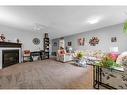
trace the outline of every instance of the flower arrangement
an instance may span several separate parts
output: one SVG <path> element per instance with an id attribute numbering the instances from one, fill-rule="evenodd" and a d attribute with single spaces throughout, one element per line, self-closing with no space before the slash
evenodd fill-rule
<path id="1" fill-rule="evenodd" d="M 116 63 L 108 54 L 107 56 L 103 57 L 102 61 L 98 63 L 98 65 L 105 68 L 109 68 L 120 67 L 121 65 Z"/>
<path id="2" fill-rule="evenodd" d="M 77 59 L 82 59 L 84 56 L 85 55 L 83 51 L 79 51 L 74 53 L 74 57 Z"/>

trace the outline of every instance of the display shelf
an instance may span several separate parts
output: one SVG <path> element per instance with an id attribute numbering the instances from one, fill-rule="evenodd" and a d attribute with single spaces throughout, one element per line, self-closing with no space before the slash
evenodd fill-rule
<path id="1" fill-rule="evenodd" d="M 50 43 L 47 32 L 46 35 L 44 39 L 44 49 L 45 55 L 45 59 L 49 59 L 49 45 Z"/>

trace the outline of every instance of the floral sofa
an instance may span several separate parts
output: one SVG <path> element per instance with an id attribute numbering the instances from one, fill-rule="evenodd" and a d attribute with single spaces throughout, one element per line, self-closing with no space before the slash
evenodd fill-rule
<path id="1" fill-rule="evenodd" d="M 94 50 L 96 51 L 90 50 L 82 50 L 81 52 L 85 53 L 84 54 L 84 58 L 91 59 L 91 60 L 94 59 L 96 60 L 97 59 L 101 60 L 104 55 L 105 57 L 106 53 L 105 53 L 100 50 Z M 73 53 L 80 52 L 78 50 Z"/>

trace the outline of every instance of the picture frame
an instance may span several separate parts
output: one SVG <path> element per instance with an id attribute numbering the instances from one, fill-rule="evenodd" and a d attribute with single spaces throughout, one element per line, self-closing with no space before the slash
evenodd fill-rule
<path id="1" fill-rule="evenodd" d="M 68 46 L 72 46 L 72 42 L 68 42 Z"/>
<path id="2" fill-rule="evenodd" d="M 117 42 L 117 38 L 115 37 L 111 37 L 111 42 Z"/>
<path id="3" fill-rule="evenodd" d="M 78 41 L 78 45 L 80 46 L 84 46 L 85 42 L 85 38 L 79 38 Z"/>
<path id="4" fill-rule="evenodd" d="M 53 46 L 57 46 L 57 42 L 55 42 L 54 41 Z"/>

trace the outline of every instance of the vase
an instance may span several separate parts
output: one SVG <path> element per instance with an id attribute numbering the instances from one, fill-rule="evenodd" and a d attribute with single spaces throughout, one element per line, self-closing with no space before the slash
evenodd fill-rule
<path id="1" fill-rule="evenodd" d="M 84 67 L 88 66 L 86 64 L 86 60 L 84 59 L 77 59 L 76 61 L 76 65 L 83 67 Z"/>

